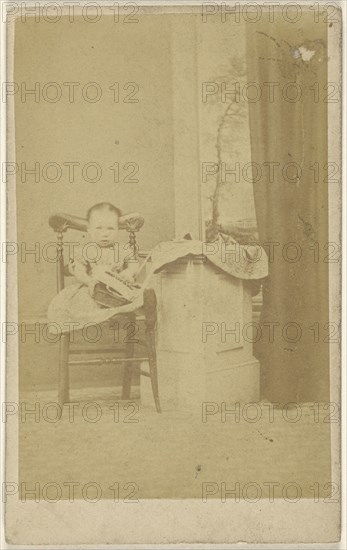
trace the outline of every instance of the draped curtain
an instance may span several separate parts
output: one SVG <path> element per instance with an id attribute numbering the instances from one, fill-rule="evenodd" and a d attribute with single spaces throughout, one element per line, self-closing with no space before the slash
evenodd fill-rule
<path id="1" fill-rule="evenodd" d="M 269 256 L 269 275 L 263 286 L 263 305 L 261 317 L 262 335 L 255 346 L 255 353 L 261 364 L 261 397 L 280 403 L 329 400 L 329 336 L 334 337 L 334 325 L 328 326 L 329 316 L 328 254 L 334 257 L 334 248 L 328 248 L 328 185 L 327 101 L 327 24 L 322 21 L 318 23 L 313 20 L 312 13 L 304 10 L 298 23 L 290 23 L 278 18 L 273 22 L 265 21 L 247 25 L 247 51 L 248 83 L 256 83 L 262 90 L 261 97 L 249 102 L 250 127 L 255 205 L 260 240 Z"/>

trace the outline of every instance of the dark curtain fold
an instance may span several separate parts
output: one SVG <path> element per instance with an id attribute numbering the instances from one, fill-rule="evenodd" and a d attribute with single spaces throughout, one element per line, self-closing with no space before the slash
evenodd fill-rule
<path id="1" fill-rule="evenodd" d="M 249 103 L 251 145 L 252 161 L 254 165 L 254 196 L 260 240 L 269 255 L 269 275 L 263 286 L 262 337 L 255 346 L 255 353 L 261 364 L 261 390 L 263 398 L 280 402 L 329 401 L 329 339 L 335 327 L 329 325 L 329 289 L 327 257 L 332 248 L 328 249 L 328 176 L 327 107 L 327 24 L 314 22 L 311 13 L 303 11 L 300 21 L 292 24 L 284 21 L 247 24 L 247 49 L 248 81 L 261 85 L 262 93 L 260 100 Z"/>

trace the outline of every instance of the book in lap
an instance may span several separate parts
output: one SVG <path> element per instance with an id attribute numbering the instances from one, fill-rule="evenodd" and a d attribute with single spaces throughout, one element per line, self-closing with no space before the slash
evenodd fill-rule
<path id="1" fill-rule="evenodd" d="M 117 274 L 108 269 L 103 266 L 97 266 L 93 271 L 93 275 L 98 281 L 95 287 L 94 296 L 95 301 L 100 305 L 104 307 L 116 307 L 132 303 L 144 289 L 141 285 L 122 280 Z"/>

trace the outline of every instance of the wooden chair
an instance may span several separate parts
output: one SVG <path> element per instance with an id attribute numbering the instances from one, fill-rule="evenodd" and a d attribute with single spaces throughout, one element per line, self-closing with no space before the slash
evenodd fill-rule
<path id="1" fill-rule="evenodd" d="M 157 412 L 161 412 L 159 399 L 157 369 L 155 335 L 155 330 L 157 319 L 157 304 L 154 289 L 145 289 L 144 294 L 144 305 L 140 310 L 119 316 L 115 316 L 112 320 L 125 319 L 130 323 L 136 323 L 135 327 L 143 324 L 143 337 L 136 342 L 131 339 L 122 346 L 114 342 L 110 345 L 94 344 L 92 350 L 90 345 L 86 346 L 73 344 L 69 333 L 63 333 L 60 338 L 59 349 L 58 399 L 61 404 L 69 402 L 69 367 L 76 365 L 97 365 L 108 364 L 123 365 L 123 375 L 122 400 L 130 399 L 132 381 L 134 368 L 138 368 L 140 375 L 150 377 L 154 400 Z M 57 291 L 60 292 L 65 287 L 65 276 L 72 276 L 64 260 L 63 245 L 63 234 L 70 229 L 83 232 L 87 232 L 87 219 L 62 213 L 56 213 L 49 218 L 49 224 L 56 234 L 58 250 L 57 273 Z M 119 227 L 129 232 L 129 243 L 133 250 L 134 257 L 137 256 L 136 234 L 144 224 L 144 219 L 137 213 L 123 216 L 119 219 Z M 71 359 L 71 356 L 82 355 L 86 354 L 96 356 L 92 358 Z M 135 351 L 137 346 L 145 349 L 147 353 L 136 356 Z M 149 370 L 145 371 L 140 368 L 140 363 L 148 361 Z M 103 357 L 95 357 L 102 352 Z"/>

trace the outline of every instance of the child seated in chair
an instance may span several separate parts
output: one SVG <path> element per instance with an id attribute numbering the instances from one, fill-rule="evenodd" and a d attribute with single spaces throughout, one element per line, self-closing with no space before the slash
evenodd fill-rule
<path id="1" fill-rule="evenodd" d="M 121 212 L 118 208 L 109 203 L 100 203 L 91 207 L 87 212 L 88 232 L 91 242 L 93 251 L 92 258 L 86 258 L 88 246 L 84 245 L 85 253 L 77 255 L 75 261 L 72 263 L 71 270 L 77 281 L 87 286 L 92 297 L 97 280 L 93 276 L 93 272 L 96 266 L 103 266 L 116 273 L 119 278 L 127 282 L 133 282 L 137 266 L 137 262 L 127 262 L 125 257 L 130 255 L 124 252 L 128 245 L 122 245 L 119 241 L 119 228 L 118 224 Z"/>
<path id="2" fill-rule="evenodd" d="M 88 231 L 89 240 L 81 247 L 70 261 L 69 271 L 78 282 L 64 288 L 52 301 L 48 310 L 48 317 L 50 321 L 67 324 L 77 321 L 83 324 L 90 322 L 101 322 L 106 318 L 111 316 L 111 310 L 107 316 L 102 315 L 102 310 L 93 298 L 95 286 L 98 282 L 96 274 L 100 268 L 116 274 L 117 278 L 127 283 L 134 282 L 134 276 L 138 268 L 138 264 L 134 259 L 129 251 L 129 244 L 119 242 L 119 219 L 122 211 L 110 203 L 98 203 L 90 208 L 87 213 Z M 126 310 L 130 308 L 121 307 L 117 309 Z M 128 262 L 126 257 L 133 260 Z"/>

